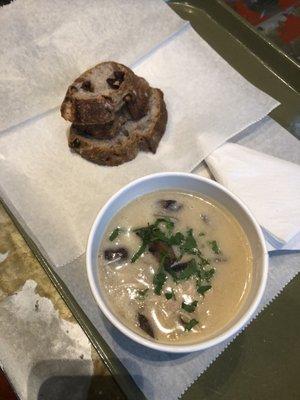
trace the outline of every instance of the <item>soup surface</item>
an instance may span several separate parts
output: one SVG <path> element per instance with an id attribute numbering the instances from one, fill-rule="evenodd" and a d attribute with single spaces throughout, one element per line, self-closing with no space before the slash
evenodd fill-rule
<path id="1" fill-rule="evenodd" d="M 111 220 L 100 247 L 99 260 L 100 285 L 111 310 L 128 328 L 145 337 L 161 343 L 178 344 L 198 342 L 213 336 L 226 326 L 236 315 L 249 291 L 252 275 L 252 257 L 249 242 L 240 225 L 230 213 L 215 201 L 195 194 L 175 191 L 159 191 L 141 197 L 128 204 Z"/>

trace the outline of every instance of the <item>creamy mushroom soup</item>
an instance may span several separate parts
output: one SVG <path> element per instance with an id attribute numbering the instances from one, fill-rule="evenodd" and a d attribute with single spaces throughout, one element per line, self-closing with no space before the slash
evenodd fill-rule
<path id="1" fill-rule="evenodd" d="M 224 207 L 212 200 L 197 194 L 174 191 L 158 191 L 141 197 L 128 204 L 116 214 L 110 223 L 101 244 L 99 256 L 100 283 L 105 299 L 111 310 L 122 323 L 135 332 L 151 340 L 169 344 L 191 344 L 214 336 L 234 318 L 248 293 L 252 276 L 252 258 L 250 246 L 246 235 L 237 221 Z"/>

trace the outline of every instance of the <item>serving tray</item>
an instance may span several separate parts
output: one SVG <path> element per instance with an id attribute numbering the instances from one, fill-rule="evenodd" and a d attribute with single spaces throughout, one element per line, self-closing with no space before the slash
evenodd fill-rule
<path id="1" fill-rule="evenodd" d="M 281 106 L 271 113 L 272 117 L 292 133 L 297 135 L 297 119 L 299 108 L 300 69 L 298 65 L 275 45 L 259 34 L 255 29 L 234 13 L 224 2 L 217 0 L 191 1 L 168 1 L 169 6 L 183 18 L 190 21 L 197 32 L 229 63 L 252 83 L 281 102 Z M 37 245 L 26 232 L 21 218 L 14 211 L 7 199 L 1 198 L 2 203 L 58 291 L 81 326 L 120 387 L 129 400 L 146 399 L 127 371 L 84 313 L 64 283 L 58 276 L 51 264 L 43 255 Z M 203 399 L 214 399 L 216 395 L 206 390 L 202 382 L 206 382 L 205 377 L 201 378 L 184 394 L 184 399 L 198 398 L 200 390 Z M 237 348 L 228 352 L 235 355 L 239 350 L 240 343 L 236 340 L 230 348 Z M 223 365 L 224 356 L 217 360 L 213 365 Z"/>

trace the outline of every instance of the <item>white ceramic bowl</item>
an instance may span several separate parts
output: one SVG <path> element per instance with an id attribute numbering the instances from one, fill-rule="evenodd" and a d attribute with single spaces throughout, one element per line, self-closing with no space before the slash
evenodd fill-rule
<path id="1" fill-rule="evenodd" d="M 158 173 L 141 178 L 130 183 L 114 195 L 100 211 L 93 225 L 89 236 L 86 257 L 87 273 L 93 295 L 101 310 L 114 326 L 134 341 L 153 349 L 176 353 L 181 353 L 201 350 L 218 344 L 233 335 L 247 323 L 257 307 L 262 297 L 266 284 L 268 268 L 268 257 L 265 242 L 261 229 L 245 205 L 233 194 L 219 184 L 211 180 L 191 174 L 179 173 Z M 253 278 L 250 291 L 241 308 L 233 320 L 213 337 L 194 344 L 171 345 L 159 343 L 145 338 L 134 332 L 123 324 L 111 310 L 102 293 L 99 281 L 99 274 L 98 255 L 100 243 L 110 221 L 117 212 L 127 204 L 139 196 L 152 192 L 167 189 L 175 189 L 202 194 L 214 199 L 230 211 L 239 222 L 246 234 L 250 243 L 253 257 Z"/>

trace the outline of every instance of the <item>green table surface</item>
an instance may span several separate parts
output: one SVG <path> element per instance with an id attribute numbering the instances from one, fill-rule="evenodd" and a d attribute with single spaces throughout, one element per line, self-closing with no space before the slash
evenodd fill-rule
<path id="1" fill-rule="evenodd" d="M 276 300 L 260 314 L 258 318 L 252 322 L 193 385 L 183 396 L 183 400 L 213 400 L 217 399 L 228 400 L 295 400 L 300 398 L 300 382 L 299 378 L 300 366 L 300 346 L 299 342 L 300 326 L 299 311 L 300 307 L 300 280 L 298 276 L 287 286 Z"/>

